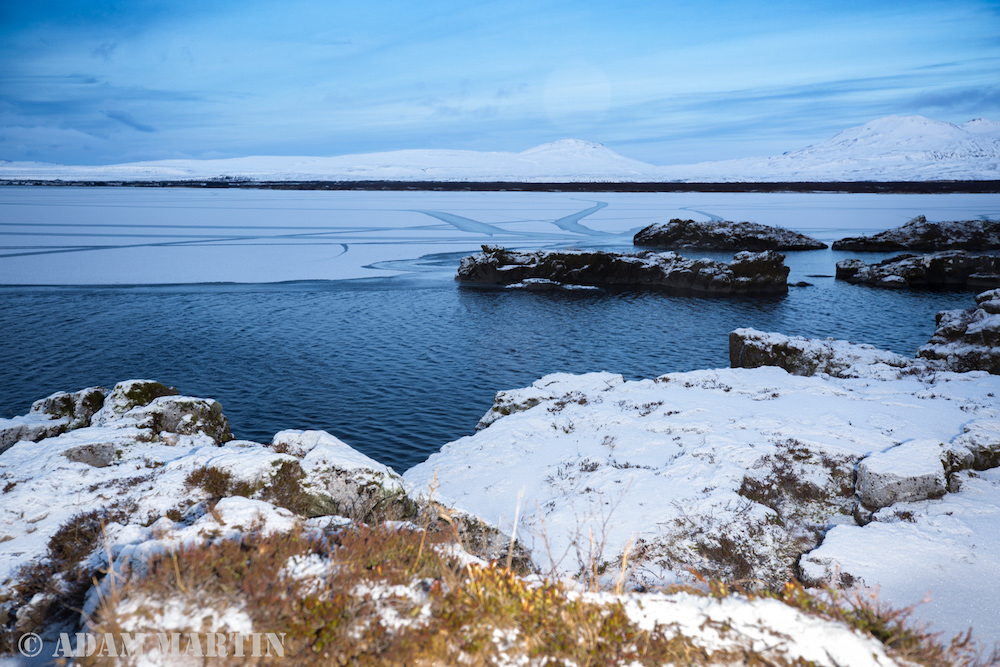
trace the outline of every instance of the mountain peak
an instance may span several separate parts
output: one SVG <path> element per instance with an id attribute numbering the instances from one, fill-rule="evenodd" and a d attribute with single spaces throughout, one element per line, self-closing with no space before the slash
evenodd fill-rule
<path id="1" fill-rule="evenodd" d="M 961 124 L 959 127 L 963 130 L 972 134 L 981 135 L 985 134 L 1000 138 L 1000 122 L 990 120 L 979 117 Z"/>
<path id="2" fill-rule="evenodd" d="M 598 155 L 622 157 L 617 153 L 602 144 L 573 138 L 567 138 L 539 145 L 521 152 L 521 155 L 559 154 L 564 155 L 584 155 L 593 156 Z"/>
<path id="3" fill-rule="evenodd" d="M 958 126 L 948 122 L 932 120 L 922 116 L 888 116 L 842 131 L 830 139 L 786 154 L 790 157 L 828 155 L 835 159 L 854 158 L 871 158 L 908 155 L 915 158 L 942 159 L 956 159 L 1000 156 L 1000 144 L 996 143 L 999 124 L 980 119 Z"/>

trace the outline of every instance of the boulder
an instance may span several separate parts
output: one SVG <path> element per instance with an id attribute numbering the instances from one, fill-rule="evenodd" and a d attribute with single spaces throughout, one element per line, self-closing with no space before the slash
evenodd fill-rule
<path id="1" fill-rule="evenodd" d="M 893 257 L 871 265 L 859 259 L 847 259 L 837 263 L 836 278 L 850 283 L 893 288 L 959 288 L 978 287 L 983 285 L 1000 286 L 1000 257 L 988 255 L 971 255 L 965 251 L 958 250 L 922 255 L 906 254 Z"/>
<path id="2" fill-rule="evenodd" d="M 963 433 L 952 441 L 946 454 L 946 464 L 950 473 L 966 469 L 971 469 L 979 471 L 1000 467 L 1000 420 L 980 419 L 966 424 L 963 428 Z"/>
<path id="3" fill-rule="evenodd" d="M 464 282 L 497 285 L 511 285 L 534 279 L 542 279 L 566 285 L 662 289 L 675 292 L 714 295 L 778 294 L 787 293 L 788 267 L 784 265 L 784 255 L 770 251 L 759 253 L 739 252 L 729 264 L 706 259 L 690 260 L 671 252 L 660 253 L 645 251 L 634 254 L 623 254 L 597 251 L 531 252 L 514 251 L 495 246 L 482 246 L 484 252 L 462 258 L 456 279 Z"/>
<path id="4" fill-rule="evenodd" d="M 949 369 L 960 372 L 975 370 L 983 370 L 993 374 L 1000 374 L 1000 289 L 994 289 L 977 295 L 975 309 L 942 311 L 936 314 L 936 330 L 928 343 L 918 349 L 917 356 L 925 359 L 942 361 Z"/>
<path id="5" fill-rule="evenodd" d="M 1000 248 L 1000 221 L 977 220 L 942 222 L 928 222 L 922 214 L 899 227 L 873 235 L 844 238 L 833 243 L 833 250 L 872 251 L 888 252 L 902 250 L 934 251 L 939 250 L 983 250 Z"/>
<path id="6" fill-rule="evenodd" d="M 82 463 L 98 468 L 108 467 L 114 463 L 119 450 L 115 442 L 99 442 L 97 443 L 88 443 L 67 449 L 61 453 L 70 461 Z"/>
<path id="7" fill-rule="evenodd" d="M 942 459 L 945 450 L 942 443 L 932 440 L 912 440 L 885 451 L 873 454 L 860 461 L 858 465 L 857 488 L 862 504 L 871 511 L 897 503 L 903 502 L 939 498 L 947 492 L 946 472 Z"/>
<path id="8" fill-rule="evenodd" d="M 801 250 L 826 249 L 828 245 L 808 236 L 786 229 L 750 222 L 715 221 L 703 222 L 688 220 L 673 219 L 666 223 L 655 223 L 639 231 L 633 238 L 634 245 L 652 246 L 675 249 L 686 248 L 709 250 L 741 250 L 758 252 L 768 250 Z"/>

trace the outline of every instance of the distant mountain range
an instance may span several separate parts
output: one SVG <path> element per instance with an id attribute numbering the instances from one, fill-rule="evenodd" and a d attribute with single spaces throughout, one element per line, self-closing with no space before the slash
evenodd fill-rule
<path id="1" fill-rule="evenodd" d="M 269 181 L 368 181 L 655 182 L 785 182 L 981 180 L 1000 180 L 1000 123 L 980 118 L 958 125 L 917 116 L 888 116 L 844 131 L 823 142 L 779 155 L 683 165 L 657 166 L 625 157 L 600 144 L 574 139 L 556 141 L 518 153 L 451 150 L 410 150 L 331 157 L 262 156 L 207 160 L 165 160 L 101 166 L 73 166 L 48 163 L 0 161 L 0 180 L 141 181 L 207 180 L 212 178 Z"/>

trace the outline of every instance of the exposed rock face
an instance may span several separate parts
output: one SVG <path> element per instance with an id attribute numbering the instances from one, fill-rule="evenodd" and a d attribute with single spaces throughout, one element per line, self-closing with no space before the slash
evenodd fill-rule
<path id="1" fill-rule="evenodd" d="M 633 239 L 635 245 L 653 246 L 665 248 L 689 248 L 709 250 L 741 250 L 758 252 L 768 250 L 807 250 L 828 248 L 826 244 L 810 237 L 790 230 L 749 222 L 714 221 L 698 222 L 691 220 L 672 219 L 667 223 L 655 223 L 639 231 Z"/>
<path id="2" fill-rule="evenodd" d="M 973 309 L 944 311 L 936 314 L 936 330 L 929 343 L 918 349 L 917 355 L 924 359 L 944 361 L 949 368 L 956 371 L 983 370 L 1000 375 L 1000 289 L 994 289 L 976 295 L 977 307 Z"/>
<path id="3" fill-rule="evenodd" d="M 28 414 L 10 419 L 0 419 L 0 453 L 20 440 L 36 441 L 75 429 L 90 425 L 91 418 L 103 406 L 106 390 L 100 387 L 91 387 L 74 393 L 58 392 L 34 402 Z"/>
<path id="4" fill-rule="evenodd" d="M 104 404 L 106 390 L 101 387 L 92 387 L 73 393 L 57 392 L 44 399 L 34 402 L 31 408 L 31 413 L 40 413 L 50 415 L 55 418 L 65 417 L 69 419 L 67 431 L 89 425 L 92 415 L 98 411 Z"/>
<path id="5" fill-rule="evenodd" d="M 136 425 L 142 428 L 151 428 L 155 434 L 165 432 L 182 435 L 192 435 L 199 433 L 207 435 L 220 444 L 232 438 L 227 418 L 223 414 L 221 404 L 214 400 L 183 396 L 168 396 L 155 397 L 149 404 L 133 408 L 124 414 L 123 417 L 135 420 Z"/>
<path id="6" fill-rule="evenodd" d="M 462 259 L 457 278 L 461 281 L 499 285 L 510 285 L 533 279 L 545 279 L 563 284 L 617 287 L 659 288 L 684 293 L 723 295 L 766 294 L 786 293 L 788 269 L 781 254 L 770 251 L 759 253 L 742 252 L 735 254 L 733 262 L 727 264 L 704 259 L 690 260 L 671 252 L 658 253 L 646 251 L 628 255 L 603 252 L 550 252 L 540 251 L 530 252 L 510 251 L 494 246 L 483 246 L 483 252 Z"/>
<path id="7" fill-rule="evenodd" d="M 920 375 L 942 367 L 942 363 L 910 358 L 865 344 L 856 344 L 836 339 L 817 340 L 763 332 L 748 328 L 741 328 L 730 333 L 729 343 L 731 368 L 754 368 L 764 366 L 777 366 L 794 375 L 807 376 L 822 373 L 841 378 L 862 377 L 882 379 L 893 379 L 908 375 Z"/>
<path id="8" fill-rule="evenodd" d="M 960 250 L 923 255 L 904 254 L 870 265 L 859 259 L 848 259 L 837 263 L 836 278 L 852 283 L 894 288 L 931 288 L 936 287 L 967 288 L 995 287 L 1000 286 L 1000 257 L 985 255 L 972 255 Z"/>
<path id="9" fill-rule="evenodd" d="M 921 215 L 911 220 L 902 226 L 869 236 L 843 238 L 833 243 L 833 250 L 876 251 L 917 250 L 924 251 L 947 250 L 983 250 L 1000 248 L 1000 221 L 989 221 L 977 220 L 930 223 Z"/>

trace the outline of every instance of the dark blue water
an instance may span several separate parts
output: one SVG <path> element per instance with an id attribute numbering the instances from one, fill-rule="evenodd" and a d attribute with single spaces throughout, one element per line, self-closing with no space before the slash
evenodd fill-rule
<path id="1" fill-rule="evenodd" d="M 596 293 L 538 293 L 459 287 L 446 272 L 418 278 L 260 285 L 210 285 L 147 287 L 0 288 L 0 411 L 3 417 L 25 413 L 32 401 L 58 390 L 73 390 L 97 384 L 108 387 L 125 378 L 149 378 L 177 386 L 182 393 L 219 399 L 237 437 L 265 442 L 284 428 L 323 428 L 365 453 L 402 471 L 421 461 L 445 443 L 472 432 L 497 390 L 525 386 L 546 373 L 607 370 L 637 379 L 670 372 L 728 365 L 728 332 L 742 325 L 794 335 L 846 338 L 910 355 L 933 334 L 935 311 L 972 305 L 971 293 L 889 291 L 849 285 L 806 275 L 832 272 L 840 253 L 820 251 L 790 255 L 791 281 L 808 280 L 814 287 L 792 288 L 787 296 L 745 299 L 672 296 L 656 292 Z M 444 257 L 445 266 L 457 266 L 457 257 Z"/>

